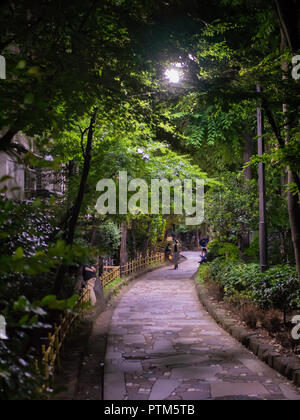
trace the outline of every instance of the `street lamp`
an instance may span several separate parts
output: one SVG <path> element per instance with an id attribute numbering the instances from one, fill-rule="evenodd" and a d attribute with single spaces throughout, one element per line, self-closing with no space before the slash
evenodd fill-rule
<path id="1" fill-rule="evenodd" d="M 169 82 L 174 84 L 178 84 L 181 80 L 181 74 L 180 70 L 179 70 L 175 68 L 170 68 L 165 71 L 165 75 Z"/>

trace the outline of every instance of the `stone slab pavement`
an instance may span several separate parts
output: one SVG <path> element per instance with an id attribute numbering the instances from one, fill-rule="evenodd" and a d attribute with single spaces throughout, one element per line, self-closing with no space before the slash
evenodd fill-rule
<path id="1" fill-rule="evenodd" d="M 207 313 L 199 301 L 191 278 L 198 269 L 199 254 L 195 252 L 187 252 L 182 254 L 187 258 L 176 271 L 169 266 L 155 271 L 144 276 L 124 295 L 114 312 L 108 338 L 108 342 L 104 370 L 104 400 L 261 400 L 300 400 L 300 391 L 286 379 L 262 362 L 222 329 L 215 322 Z"/>

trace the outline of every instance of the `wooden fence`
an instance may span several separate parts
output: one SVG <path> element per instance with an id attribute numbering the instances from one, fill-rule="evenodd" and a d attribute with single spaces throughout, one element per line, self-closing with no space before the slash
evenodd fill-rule
<path id="1" fill-rule="evenodd" d="M 66 338 L 78 317 L 83 315 L 85 309 L 90 299 L 88 288 L 85 288 L 80 295 L 72 311 L 67 311 L 64 315 L 60 317 L 60 325 L 54 324 L 53 332 L 48 334 L 48 341 L 47 346 L 42 344 L 42 362 L 36 361 L 36 368 L 38 373 L 42 373 L 47 381 L 52 382 L 54 378 L 55 365 L 60 369 L 60 356 L 62 348 Z"/>
<path id="2" fill-rule="evenodd" d="M 141 256 L 129 262 L 125 265 L 119 266 L 112 269 L 111 271 L 104 273 L 100 279 L 102 283 L 103 288 L 109 284 L 117 278 L 121 277 L 125 277 L 143 269 L 156 264 L 164 262 L 164 254 L 160 252 L 156 252 L 152 254 L 148 254 L 144 257 Z"/>
<path id="3" fill-rule="evenodd" d="M 49 383 L 53 385 L 55 367 L 60 368 L 60 356 L 65 340 L 78 317 L 82 316 L 90 299 L 88 288 L 84 288 L 78 299 L 78 300 L 72 311 L 67 311 L 63 317 L 62 315 L 58 326 L 55 323 L 53 332 L 48 334 L 47 345 L 42 345 L 42 361 L 36 361 L 36 369 L 38 373 L 42 374 Z M 148 267 L 164 262 L 165 257 L 163 253 L 159 252 L 156 252 L 152 254 L 148 254 L 144 257 L 139 257 L 123 266 L 119 266 L 114 268 L 110 271 L 103 274 L 100 278 L 103 289 L 109 284 L 119 277 L 125 277 Z"/>

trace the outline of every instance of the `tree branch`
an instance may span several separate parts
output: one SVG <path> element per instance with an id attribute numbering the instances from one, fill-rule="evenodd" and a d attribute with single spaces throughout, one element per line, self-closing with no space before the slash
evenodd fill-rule
<path id="1" fill-rule="evenodd" d="M 286 144 L 281 134 L 280 128 L 277 125 L 273 115 L 267 104 L 265 100 L 263 100 L 262 103 L 263 108 L 270 124 L 277 139 L 280 147 L 282 149 L 286 148 Z M 298 173 L 291 169 L 292 174 L 298 189 L 300 195 L 300 178 L 298 174 Z"/>

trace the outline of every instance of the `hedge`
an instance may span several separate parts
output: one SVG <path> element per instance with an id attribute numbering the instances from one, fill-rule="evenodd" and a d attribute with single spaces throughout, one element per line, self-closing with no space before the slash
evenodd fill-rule
<path id="1" fill-rule="evenodd" d="M 227 262 L 222 258 L 218 258 L 209 264 L 210 277 L 224 290 L 225 299 L 238 294 L 249 296 L 250 300 L 254 302 L 264 309 L 278 309 L 284 312 L 300 308 L 300 286 L 297 275 L 296 268 L 288 265 L 281 265 L 273 266 L 264 273 L 261 273 L 260 268 L 258 264 L 249 264 L 242 262 Z"/>

